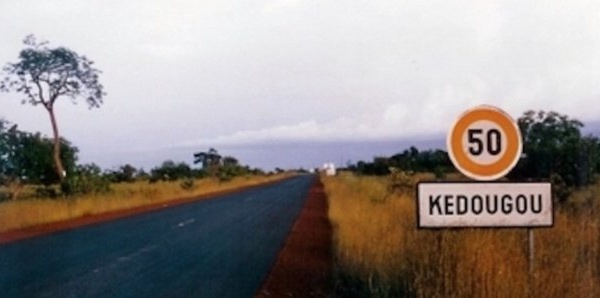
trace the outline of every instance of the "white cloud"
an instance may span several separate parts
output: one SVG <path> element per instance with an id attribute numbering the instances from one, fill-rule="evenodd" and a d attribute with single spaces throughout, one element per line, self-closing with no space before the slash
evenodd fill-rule
<path id="1" fill-rule="evenodd" d="M 395 105 L 387 109 L 382 117 L 376 117 L 376 121 L 365 121 L 361 119 L 340 118 L 323 121 L 310 120 L 297 123 L 252 130 L 243 130 L 212 138 L 193 139 L 166 146 L 172 148 L 207 146 L 239 146 L 261 144 L 295 142 L 331 142 L 360 140 L 365 141 L 379 141 L 389 139 L 424 137 L 445 133 L 444 128 L 438 125 L 440 121 L 431 121 L 435 124 L 427 129 L 422 129 L 418 121 L 414 121 L 419 114 L 414 114 L 409 117 L 399 117 L 412 114 L 406 106 Z"/>
<path id="2" fill-rule="evenodd" d="M 173 147 L 213 146 L 229 146 L 268 143 L 279 143 L 293 141 L 315 141 L 338 140 L 348 139 L 355 127 L 344 127 L 350 125 L 356 125 L 356 123 L 348 123 L 348 121 L 342 119 L 336 121 L 321 123 L 314 120 L 310 120 L 294 124 L 278 126 L 254 130 L 242 130 L 231 134 L 205 139 L 192 140 L 174 144 Z"/>

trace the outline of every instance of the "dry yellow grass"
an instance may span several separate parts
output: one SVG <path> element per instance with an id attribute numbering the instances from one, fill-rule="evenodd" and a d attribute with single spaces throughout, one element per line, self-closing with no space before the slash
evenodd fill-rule
<path id="1" fill-rule="evenodd" d="M 383 197 L 386 191 L 386 178 L 360 177 L 344 174 L 337 177 L 323 177 L 330 205 L 329 213 L 334 229 L 334 242 L 336 282 L 339 295 L 381 297 L 600 297 L 600 185 L 579 192 L 573 197 L 574 205 L 555 210 L 555 224 L 553 228 L 534 230 L 535 258 L 533 275 L 528 274 L 526 229 L 471 229 L 449 230 L 417 230 L 414 194 L 395 195 L 383 201 L 376 199 Z"/>
<path id="2" fill-rule="evenodd" d="M 178 199 L 189 198 L 221 191 L 268 182 L 283 178 L 285 174 L 280 175 L 238 177 L 228 182 L 220 182 L 215 179 L 203 179 L 194 181 L 196 186 L 193 190 L 183 190 L 179 181 L 169 182 L 159 182 L 152 184 L 141 182 L 116 184 L 112 186 L 113 191 L 107 194 L 82 196 L 70 199 L 32 199 L 0 202 L 0 232 L 28 227 L 45 223 L 55 222 L 84 216 L 125 209 Z"/>

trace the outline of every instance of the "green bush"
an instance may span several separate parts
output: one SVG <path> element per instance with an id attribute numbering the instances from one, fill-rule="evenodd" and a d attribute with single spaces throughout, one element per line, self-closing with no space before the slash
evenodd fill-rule
<path id="1" fill-rule="evenodd" d="M 221 182 L 227 182 L 231 181 L 234 177 L 235 176 L 231 173 L 227 171 L 221 171 L 217 174 L 220 183 Z"/>
<path id="2" fill-rule="evenodd" d="M 57 198 L 59 195 L 56 189 L 52 186 L 42 186 L 40 187 L 36 187 L 35 190 L 35 196 L 39 198 Z"/>
<path id="3" fill-rule="evenodd" d="M 182 189 L 187 191 L 191 191 L 197 188 L 197 184 L 196 186 L 195 181 L 193 178 L 186 178 L 181 181 L 180 186 Z"/>
<path id="4" fill-rule="evenodd" d="M 61 184 L 61 192 L 66 196 L 80 195 L 93 193 L 94 194 L 110 192 L 110 183 L 108 179 L 101 174 L 101 170 L 96 164 L 91 164 L 87 165 L 82 165 L 78 166 L 76 172 L 72 175 L 68 176 Z"/>

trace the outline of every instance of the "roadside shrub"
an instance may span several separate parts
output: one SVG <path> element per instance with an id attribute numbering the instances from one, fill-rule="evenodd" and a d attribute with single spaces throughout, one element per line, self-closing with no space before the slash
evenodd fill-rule
<path id="1" fill-rule="evenodd" d="M 550 176 L 550 180 L 552 184 L 552 190 L 554 198 L 555 198 L 561 203 L 565 203 L 571 195 L 573 193 L 574 187 L 568 185 L 562 177 L 561 175 L 555 173 Z"/>
<path id="2" fill-rule="evenodd" d="M 0 192 L 0 202 L 1 202 L 5 201 L 9 199 L 9 197 L 8 193 L 2 192 Z"/>
<path id="3" fill-rule="evenodd" d="M 110 192 L 110 183 L 105 179 L 101 177 L 85 176 L 74 176 L 64 181 L 61 185 L 61 190 L 64 195 L 69 196 L 87 194 L 92 194 L 105 193 Z"/>
<path id="4" fill-rule="evenodd" d="M 51 186 L 43 186 L 35 188 L 35 196 L 39 198 L 57 198 L 59 194 L 55 188 Z"/>
<path id="5" fill-rule="evenodd" d="M 222 171 L 218 173 L 218 176 L 219 182 L 228 182 L 232 180 L 234 176 L 230 173 L 226 171 Z"/>
<path id="6" fill-rule="evenodd" d="M 447 175 L 446 174 L 445 168 L 441 166 L 436 166 L 433 170 L 433 172 L 435 179 L 445 179 Z"/>
<path id="7" fill-rule="evenodd" d="M 88 165 L 84 165 L 78 166 L 75 174 L 68 176 L 66 180 L 61 183 L 61 191 L 64 195 L 69 196 L 85 194 L 91 194 L 106 193 L 110 191 L 110 183 L 108 179 L 101 174 L 101 170 L 96 164 L 90 164 Z"/>
<path id="8" fill-rule="evenodd" d="M 179 179 L 192 177 L 192 169 L 186 163 L 182 162 L 177 163 L 171 160 L 167 160 L 162 163 L 161 166 L 153 168 L 150 173 L 150 183 L 161 181 L 175 181 Z"/>
<path id="9" fill-rule="evenodd" d="M 389 167 L 390 174 L 387 183 L 388 195 L 399 194 L 412 194 L 416 180 L 414 176 L 414 172 L 410 171 L 404 171 L 393 167 Z"/>
<path id="10" fill-rule="evenodd" d="M 195 190 L 197 187 L 196 183 L 195 185 L 195 180 L 192 178 L 186 178 L 181 181 L 180 186 L 183 190 L 190 191 Z"/>

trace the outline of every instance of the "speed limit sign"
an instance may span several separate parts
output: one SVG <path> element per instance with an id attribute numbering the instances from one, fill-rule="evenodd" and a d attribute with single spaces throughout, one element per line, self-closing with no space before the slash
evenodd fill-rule
<path id="1" fill-rule="evenodd" d="M 507 174 L 516 164 L 521 156 L 522 148 L 521 135 L 517 124 L 507 113 L 496 107 L 486 105 L 482 105 L 464 112 L 457 120 L 449 132 L 447 139 L 447 145 L 450 157 L 456 168 L 470 178 L 487 181 L 500 178 Z"/>

